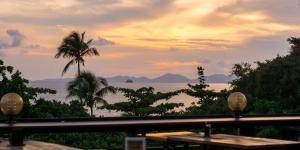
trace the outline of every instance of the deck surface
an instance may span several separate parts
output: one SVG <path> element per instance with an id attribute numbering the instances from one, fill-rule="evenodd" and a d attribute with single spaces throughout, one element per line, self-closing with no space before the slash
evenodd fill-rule
<path id="1" fill-rule="evenodd" d="M 300 142 L 292 141 L 281 140 L 265 138 L 252 137 L 223 134 L 213 134 L 209 137 L 205 137 L 201 135 L 193 134 L 191 135 L 180 135 L 168 136 L 168 139 L 172 141 L 177 141 L 190 143 L 201 144 L 217 146 L 226 147 L 236 148 L 245 149 L 252 149 L 271 148 L 282 148 L 300 146 Z"/>
<path id="2" fill-rule="evenodd" d="M 56 144 L 43 142 L 35 141 L 30 141 L 32 140 L 25 141 L 25 145 L 23 146 L 19 146 L 15 147 L 9 146 L 9 143 L 7 139 L 1 139 L 0 142 L 0 150 L 81 150 L 79 149 L 70 147 Z"/>

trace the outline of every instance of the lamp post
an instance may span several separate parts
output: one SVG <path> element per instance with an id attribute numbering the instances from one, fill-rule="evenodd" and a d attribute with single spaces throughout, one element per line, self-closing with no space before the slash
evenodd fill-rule
<path id="1" fill-rule="evenodd" d="M 8 118 L 8 123 L 12 126 L 15 121 L 14 122 L 14 117 L 20 113 L 22 111 L 23 107 L 23 101 L 22 97 L 15 93 L 7 93 L 1 98 L 0 105 L 1 110 Z M 22 131 L 22 129 L 12 129 L 12 130 L 9 137 L 9 141 L 11 146 L 20 146 L 24 145 L 23 143 L 24 135 Z"/>
<path id="2" fill-rule="evenodd" d="M 228 98 L 228 106 L 232 112 L 233 111 L 235 114 L 235 118 L 237 118 L 237 119 L 241 117 L 240 114 L 245 108 L 247 105 L 247 101 L 246 97 L 243 93 L 239 92 L 233 92 L 235 93 L 231 93 Z"/>

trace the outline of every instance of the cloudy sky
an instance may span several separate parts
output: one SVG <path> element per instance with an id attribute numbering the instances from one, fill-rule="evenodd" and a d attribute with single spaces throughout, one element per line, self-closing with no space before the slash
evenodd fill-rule
<path id="1" fill-rule="evenodd" d="M 26 78 L 30 79 L 61 78 L 61 71 L 68 60 L 54 58 L 58 46 L 63 38 L 72 31 L 86 32 L 86 36 L 94 40 L 93 45 L 98 48 L 101 54 L 100 56 L 87 58 L 85 69 L 92 71 L 101 76 L 128 75 L 154 77 L 167 73 L 175 73 L 184 75 L 188 77 L 196 77 L 196 66 L 201 65 L 205 67 L 207 74 L 223 73 L 228 74 L 233 64 L 241 62 L 247 62 L 260 61 L 272 58 L 278 54 L 283 55 L 287 53 L 289 48 L 286 39 L 291 36 L 300 37 L 300 0 L 294 0 L 53 0 L 49 1 L 41 0 L 0 0 L 0 59 L 4 60 L 6 64 L 14 66 L 21 71 Z M 72 77 L 76 72 L 76 67 L 71 67 L 69 71 L 64 77 Z"/>

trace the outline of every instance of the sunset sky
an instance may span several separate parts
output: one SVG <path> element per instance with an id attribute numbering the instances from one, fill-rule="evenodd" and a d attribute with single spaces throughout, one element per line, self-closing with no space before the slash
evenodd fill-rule
<path id="1" fill-rule="evenodd" d="M 200 65 L 204 66 L 207 75 L 218 73 L 228 74 L 234 63 L 261 61 L 272 58 L 278 54 L 283 55 L 287 53 L 289 48 L 286 39 L 291 36 L 300 37 L 300 0 L 294 0 L 53 0 L 49 1 L 41 0 L 0 0 L 0 59 L 4 60 L 6 64 L 14 66 L 22 72 L 24 77 L 33 80 L 49 78 L 62 78 L 61 71 L 68 60 L 54 58 L 58 46 L 64 37 L 72 31 L 85 32 L 87 37 L 94 39 L 93 45 L 99 49 L 101 56 L 87 57 L 85 69 L 105 77 L 117 75 L 123 75 L 155 77 L 167 73 L 181 74 L 191 78 L 196 78 L 196 67 Z M 77 72 L 74 65 L 64 77 L 72 77 Z"/>

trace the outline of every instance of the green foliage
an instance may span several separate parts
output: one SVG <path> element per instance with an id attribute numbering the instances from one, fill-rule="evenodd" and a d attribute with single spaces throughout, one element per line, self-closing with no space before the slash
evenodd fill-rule
<path id="1" fill-rule="evenodd" d="M 63 103 L 59 101 L 52 100 L 52 101 L 42 99 L 38 99 L 32 106 L 31 110 L 31 118 L 65 118 L 84 117 L 88 117 L 90 116 L 86 113 L 86 109 L 77 101 L 71 101 L 70 104 Z"/>
<path id="2" fill-rule="evenodd" d="M 252 109 L 250 110 L 249 114 L 277 114 L 281 113 L 282 109 L 280 105 L 278 105 L 280 104 L 274 101 L 265 100 L 261 99 L 258 99 L 258 101 L 257 99 L 253 105 Z"/>
<path id="3" fill-rule="evenodd" d="M 101 103 L 105 104 L 108 102 L 102 98 L 109 93 L 116 93 L 116 89 L 113 87 L 108 85 L 106 79 L 102 78 L 97 78 L 93 73 L 89 72 L 82 72 L 81 74 L 77 75 L 77 76 L 74 80 L 69 82 L 68 85 L 67 91 L 69 92 L 68 97 L 76 96 L 75 97 L 79 98 L 80 102 L 81 105 L 85 105 L 89 107 L 91 116 L 93 116 L 93 111 L 94 105 L 95 107 L 97 103 Z"/>
<path id="4" fill-rule="evenodd" d="M 1 59 L 0 62 L 0 75 L 1 73 L 0 80 L 0 97 L 1 97 L 6 94 L 12 92 L 19 94 L 23 99 L 24 103 L 24 108 L 20 115 L 22 117 L 31 117 L 31 106 L 30 101 L 34 101 L 38 100 L 38 95 L 41 94 L 54 94 L 57 92 L 54 90 L 43 88 L 36 88 L 28 87 L 29 80 L 28 82 L 28 80 L 21 77 L 21 72 L 13 70 L 15 69 L 11 66 L 5 66 L 3 61 Z"/>
<path id="5" fill-rule="evenodd" d="M 186 114 L 190 115 L 201 114 L 224 114 L 228 113 L 227 100 L 228 91 L 226 90 L 220 91 L 222 92 L 217 92 L 212 90 L 206 89 L 210 86 L 209 85 L 205 83 L 204 72 L 204 68 L 200 66 L 198 68 L 197 66 L 198 79 L 199 83 L 194 85 L 190 84 L 188 84 L 189 89 L 184 89 L 183 92 L 190 96 L 197 98 L 198 98 L 198 102 L 196 103 L 192 103 L 192 106 L 186 108 L 186 112 L 183 113 Z"/>
<path id="6" fill-rule="evenodd" d="M 120 90 L 128 100 L 127 102 L 120 102 L 113 104 L 106 104 L 100 108 L 104 108 L 108 110 L 114 110 L 124 112 L 127 114 L 125 115 L 134 116 L 140 116 L 159 115 L 165 115 L 175 108 L 183 106 L 183 103 L 163 103 L 156 105 L 158 101 L 163 102 L 162 100 L 167 100 L 171 98 L 171 97 L 179 94 L 182 92 L 181 90 L 172 92 L 163 93 L 154 91 L 154 88 L 150 87 L 144 87 L 136 90 L 124 88 L 119 88 L 119 92 Z"/>
<path id="7" fill-rule="evenodd" d="M 23 99 L 24 103 L 24 107 L 22 113 L 17 117 L 26 118 L 63 118 L 68 117 L 72 118 L 77 117 L 88 117 L 89 115 L 79 101 L 72 101 L 68 104 L 58 101 L 52 100 L 52 101 L 39 98 L 39 94 L 53 94 L 56 92 L 54 90 L 41 88 L 33 88 L 28 86 L 29 81 L 21 77 L 21 72 L 17 71 L 16 72 L 12 66 L 5 66 L 3 61 L 0 59 L 0 97 L 7 93 L 11 92 L 15 92 L 19 94 Z M 82 148 L 92 149 L 93 148 L 120 148 L 122 147 L 125 135 L 124 133 L 73 133 L 69 134 L 38 134 L 30 135 L 29 138 L 34 140 L 38 140 L 55 143 Z M 105 91 L 98 91 L 97 95 L 101 96 L 105 95 Z M 1 113 L 0 117 L 5 117 Z"/>
<path id="8" fill-rule="evenodd" d="M 85 62 L 84 57 L 86 56 L 90 56 L 94 55 L 98 56 L 99 54 L 96 48 L 94 47 L 90 47 L 91 43 L 92 43 L 92 39 L 85 41 L 85 32 L 84 32 L 80 34 L 78 32 L 72 31 L 68 36 L 64 38 L 62 42 L 58 48 L 58 51 L 56 55 L 55 54 L 55 58 L 57 58 L 61 57 L 71 59 L 64 68 L 62 72 L 62 76 L 63 75 L 66 73 L 70 66 L 74 64 L 75 62 L 78 66 L 78 74 L 80 74 L 80 65 L 81 63 L 84 67 Z"/>
<path id="9" fill-rule="evenodd" d="M 188 107 L 184 113 L 186 115 L 194 115 L 199 114 L 203 115 L 214 114 L 229 114 L 233 113 L 228 109 L 227 99 L 229 92 L 226 90 L 222 90 L 219 94 L 218 92 L 218 97 L 215 97 L 215 99 L 206 101 L 200 105 L 195 105 L 197 104 L 193 103 L 192 106 Z"/>
<path id="10" fill-rule="evenodd" d="M 267 60 L 264 62 L 256 62 L 257 66 L 255 69 L 251 68 L 249 64 L 238 64 L 234 66 L 232 73 L 238 78 L 231 83 L 234 91 L 238 91 L 242 92 L 246 94 L 249 102 L 250 107 L 254 107 L 257 99 L 271 101 L 277 104 L 271 104 L 275 107 L 274 105 L 279 105 L 281 109 L 280 113 L 294 112 L 298 110 L 300 95 L 300 43 L 300 38 L 292 38 L 287 39 L 291 46 L 290 53 L 285 56 L 278 56 L 271 60 Z"/>
<path id="11" fill-rule="evenodd" d="M 219 92 L 206 89 L 210 86 L 204 82 L 204 67 L 198 67 L 198 83 L 194 85 L 188 83 L 188 89 L 184 89 L 167 93 L 155 92 L 152 87 L 144 87 L 136 90 L 124 88 L 117 89 L 124 94 L 128 101 L 111 104 L 106 104 L 100 108 L 125 112 L 127 116 L 133 116 L 166 115 L 172 114 L 174 109 L 184 105 L 181 103 L 170 103 L 166 101 L 172 97 L 182 93 L 198 98 L 198 101 L 181 113 L 185 115 L 206 114 L 230 114 L 227 104 L 227 98 L 230 92 L 237 91 L 243 92 L 247 96 L 248 102 L 246 113 L 251 114 L 299 113 L 300 111 L 300 49 L 300 38 L 292 38 L 287 39 L 291 46 L 290 52 L 285 56 L 278 56 L 271 60 L 267 60 L 263 62 L 256 62 L 257 67 L 255 68 L 248 63 L 234 64 L 231 74 L 237 78 L 231 82 L 232 90 L 223 90 Z M 100 78 L 99 80 L 91 73 L 85 72 L 69 83 L 69 96 L 75 96 L 83 101 L 73 101 L 69 104 L 55 101 L 49 101 L 38 98 L 38 94 L 45 93 L 55 93 L 55 91 L 49 89 L 33 88 L 27 86 L 28 81 L 22 78 L 20 71 L 14 71 L 13 67 L 3 65 L 3 61 L 0 60 L 0 72 L 1 76 L 0 93 L 0 97 L 8 92 L 16 92 L 24 98 L 25 108 L 20 117 L 54 118 L 53 117 L 88 117 L 84 105 L 93 108 L 97 102 L 106 102 L 102 97 L 110 91 L 115 92 L 113 88 L 108 86 L 106 80 Z M 55 134 L 33 135 L 29 138 L 83 148 L 121 148 L 126 133 L 75 133 L 73 134 Z M 259 127 L 257 130 L 257 136 L 277 138 L 288 137 L 287 133 L 287 128 L 279 127 Z M 73 63 L 83 63 L 84 61 L 75 57 L 75 53 L 71 52 L 68 48 L 61 46 L 61 53 L 57 54 L 57 57 L 72 58 Z M 71 42 L 67 37 L 64 42 Z M 72 53 L 72 55 L 66 54 L 65 52 Z"/>
<path id="12" fill-rule="evenodd" d="M 284 56 L 280 56 L 278 55 L 273 59 L 262 62 L 256 62 L 257 68 L 252 68 L 250 64 L 246 63 L 238 64 L 234 65 L 232 72 L 232 74 L 238 78 L 232 82 L 232 91 L 239 91 L 245 93 L 247 97 L 248 101 L 247 112 L 251 114 L 269 114 L 292 113 L 300 113 L 300 100 L 300 66 L 300 38 L 291 37 L 287 40 L 290 44 L 290 50 L 288 54 Z M 289 137 L 286 127 L 274 128 L 276 127 L 260 127 L 257 131 L 257 136 L 269 137 L 276 138 L 285 138 Z"/>

